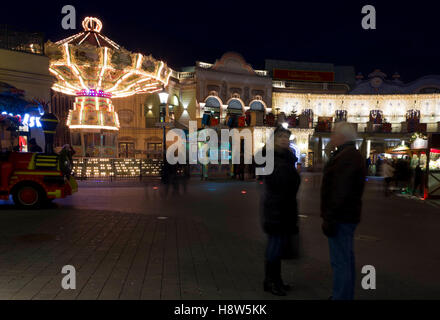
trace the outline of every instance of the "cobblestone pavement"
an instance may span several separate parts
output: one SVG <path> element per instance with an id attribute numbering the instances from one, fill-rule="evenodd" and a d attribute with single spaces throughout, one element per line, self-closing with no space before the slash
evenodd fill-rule
<path id="1" fill-rule="evenodd" d="M 19 211 L 6 201 L 0 208 L 0 299 L 275 299 L 279 298 L 263 292 L 262 286 L 265 237 L 259 225 L 259 191 L 263 186 L 256 182 L 219 181 L 203 182 L 194 180 L 189 183 L 186 194 L 164 194 L 164 189 L 156 179 L 142 182 L 92 182 L 80 183 L 80 191 L 72 197 L 56 201 L 49 209 L 35 211 Z M 356 234 L 357 283 L 356 296 L 360 299 L 440 299 L 440 255 L 438 250 L 440 214 L 438 207 L 423 202 L 393 196 L 386 198 L 380 193 L 380 187 L 376 181 L 369 181 L 364 199 L 364 216 Z M 286 281 L 292 284 L 294 289 L 285 299 L 326 299 L 331 293 L 331 274 L 326 238 L 320 233 L 319 192 L 320 176 L 305 173 L 299 194 L 301 221 L 302 259 L 283 262 L 283 275 Z M 375 266 L 377 274 L 377 290 L 361 290 L 362 265 Z M 76 290 L 61 289 L 62 268 L 65 264 L 76 267 Z"/>

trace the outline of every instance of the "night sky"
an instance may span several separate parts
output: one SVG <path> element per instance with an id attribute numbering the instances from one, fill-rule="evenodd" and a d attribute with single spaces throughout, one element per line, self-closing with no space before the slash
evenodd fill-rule
<path id="1" fill-rule="evenodd" d="M 167 62 L 173 69 L 194 65 L 196 61 L 213 62 L 227 51 L 238 51 L 255 69 L 264 69 L 264 59 L 273 59 L 314 62 L 327 62 L 339 65 L 353 65 L 356 71 L 366 75 L 378 67 L 390 76 L 396 71 L 401 74 L 401 80 L 408 82 L 424 75 L 440 74 L 440 6 L 439 2 L 369 1 L 334 1 L 322 2 L 310 0 L 306 1 L 229 1 L 212 0 L 200 2 L 182 1 L 105 1 L 65 1 L 59 2 L 37 1 L 24 5 L 22 1 L 9 1 L 0 5 L 0 24 L 6 24 L 30 31 L 44 32 L 48 40 L 57 41 L 82 30 L 81 21 L 86 16 L 98 16 L 103 22 L 102 33 L 129 50 L 152 55 Z M 61 8 L 67 4 L 75 5 L 77 15 L 77 31 L 61 29 L 62 16 Z M 377 30 L 363 30 L 361 26 L 362 16 L 361 7 L 368 4 L 374 5 L 377 13 Z"/>

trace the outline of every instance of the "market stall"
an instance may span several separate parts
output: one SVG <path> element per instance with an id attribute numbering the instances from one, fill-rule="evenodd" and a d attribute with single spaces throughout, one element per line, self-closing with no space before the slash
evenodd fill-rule
<path id="1" fill-rule="evenodd" d="M 426 193 L 428 198 L 440 198 L 440 133 L 430 134 L 428 138 L 428 148 L 429 152 L 427 152 L 427 170 Z"/>
<path id="2" fill-rule="evenodd" d="M 423 179 L 422 179 L 424 194 L 424 199 L 433 198 L 440 198 L 440 134 L 430 134 L 427 136 L 416 132 L 411 138 L 411 147 L 404 145 L 400 145 L 392 150 L 387 150 L 386 155 L 388 158 L 407 159 L 410 163 L 410 168 L 414 171 L 418 165 L 423 172 Z"/>

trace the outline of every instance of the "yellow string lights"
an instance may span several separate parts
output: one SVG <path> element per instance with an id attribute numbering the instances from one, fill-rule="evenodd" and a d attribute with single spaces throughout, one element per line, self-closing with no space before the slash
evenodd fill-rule
<path id="1" fill-rule="evenodd" d="M 407 110 L 420 110 L 421 122 L 435 122 L 440 121 L 440 94 L 431 94 L 379 95 L 365 95 L 307 94 L 287 93 L 273 92 L 272 101 L 274 107 L 279 108 L 281 112 L 289 113 L 293 111 L 299 114 L 306 109 L 312 109 L 315 117 L 335 117 L 336 110 L 347 110 L 348 122 L 358 122 L 356 123 L 368 122 L 368 118 L 371 110 L 381 110 L 385 118 L 392 123 L 399 123 L 405 120 Z"/>
<path id="2" fill-rule="evenodd" d="M 56 76 L 57 80 L 52 89 L 70 95 L 75 95 L 77 91 L 85 89 L 96 89 L 111 93 L 113 98 L 125 97 L 140 93 L 156 92 L 168 84 L 172 71 L 164 62 L 155 60 L 150 56 L 145 56 L 139 53 L 132 53 L 124 49 L 100 33 L 102 29 L 102 23 L 98 18 L 86 17 L 82 24 L 85 31 L 55 43 L 47 42 L 45 47 L 46 53 L 50 59 L 50 72 Z"/>

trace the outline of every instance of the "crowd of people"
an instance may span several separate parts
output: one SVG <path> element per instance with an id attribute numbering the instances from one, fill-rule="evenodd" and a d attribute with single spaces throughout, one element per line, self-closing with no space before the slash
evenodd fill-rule
<path id="1" fill-rule="evenodd" d="M 183 194 L 186 194 L 188 181 L 190 178 L 190 164 L 181 164 L 177 163 L 175 164 L 171 164 L 166 160 L 162 169 L 161 176 L 161 180 L 164 187 L 161 194 L 162 198 L 167 199 L 170 192 L 174 195 L 180 194 L 180 188 L 182 187 Z"/>
<path id="2" fill-rule="evenodd" d="M 387 197 L 391 192 L 391 188 L 394 184 L 394 188 L 400 192 L 407 193 L 414 195 L 423 195 L 424 192 L 423 187 L 423 171 L 418 163 L 414 169 L 411 168 L 410 158 L 406 155 L 405 157 L 398 159 L 397 158 L 381 160 L 380 169 L 380 173 L 384 179 L 384 192 Z"/>

